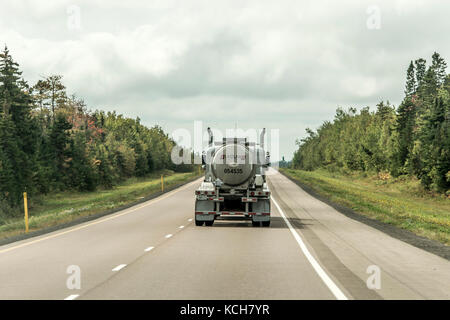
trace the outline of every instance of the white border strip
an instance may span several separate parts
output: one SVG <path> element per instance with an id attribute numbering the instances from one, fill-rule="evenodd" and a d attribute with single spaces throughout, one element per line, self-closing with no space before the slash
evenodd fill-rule
<path id="1" fill-rule="evenodd" d="M 333 294 L 338 300 L 348 300 L 348 299 L 335 283 L 331 279 L 314 258 L 311 254 L 299 235 L 292 226 L 290 222 L 289 222 L 281 208 L 272 196 L 272 200 L 276 206 L 282 217 L 286 223 L 295 239 L 306 257 L 316 272 Z"/>

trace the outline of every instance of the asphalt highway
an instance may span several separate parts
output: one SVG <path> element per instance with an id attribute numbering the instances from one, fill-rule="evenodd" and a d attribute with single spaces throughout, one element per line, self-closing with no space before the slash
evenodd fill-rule
<path id="1" fill-rule="evenodd" d="M 272 193 L 272 222 L 270 227 L 252 227 L 251 221 L 229 220 L 217 220 L 212 227 L 205 226 L 197 227 L 194 222 L 194 190 L 200 184 L 198 180 L 151 200 L 120 212 L 65 229 L 0 247 L 0 299 L 450 299 L 450 261 L 391 237 L 381 231 L 351 219 L 310 195 L 282 175 L 273 172 L 268 178 Z M 74 274 L 79 274 L 79 287 L 68 284 Z"/>

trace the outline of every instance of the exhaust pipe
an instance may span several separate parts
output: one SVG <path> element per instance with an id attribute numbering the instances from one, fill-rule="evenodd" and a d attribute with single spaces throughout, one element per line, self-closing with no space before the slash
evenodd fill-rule
<path id="1" fill-rule="evenodd" d="M 213 134 L 211 129 L 210 128 L 209 126 L 207 129 L 209 135 L 209 139 L 208 146 L 212 146 L 213 142 Z"/>
<path id="2" fill-rule="evenodd" d="M 263 150 L 264 148 L 264 137 L 266 129 L 264 127 L 262 131 L 260 134 L 260 145 Z"/>

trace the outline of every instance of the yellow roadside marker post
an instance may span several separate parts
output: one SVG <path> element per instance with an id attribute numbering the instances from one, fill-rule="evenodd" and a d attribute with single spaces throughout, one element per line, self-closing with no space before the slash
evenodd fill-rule
<path id="1" fill-rule="evenodd" d="M 25 219 L 25 230 L 27 234 L 29 230 L 28 214 L 27 197 L 27 192 L 24 192 L 23 195 L 24 199 L 24 203 Z"/>
<path id="2" fill-rule="evenodd" d="M 164 190 L 164 184 L 163 175 L 161 175 L 161 192 L 165 191 Z"/>

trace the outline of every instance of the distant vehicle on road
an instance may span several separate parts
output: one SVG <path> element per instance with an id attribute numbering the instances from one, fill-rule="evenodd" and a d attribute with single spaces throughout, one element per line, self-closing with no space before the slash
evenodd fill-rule
<path id="1" fill-rule="evenodd" d="M 202 153 L 202 166 L 205 170 L 205 179 L 195 193 L 196 197 L 195 210 L 195 222 L 197 226 L 205 225 L 212 226 L 215 220 L 220 217 L 239 217 L 250 220 L 253 226 L 270 226 L 271 212 L 270 199 L 271 193 L 267 184 L 265 172 L 270 165 L 270 155 L 264 151 L 264 139 L 265 129 L 261 131 L 259 144 L 247 141 L 247 138 L 224 138 L 219 142 L 214 142 L 212 131 L 208 127 L 209 139 L 208 148 Z"/>

